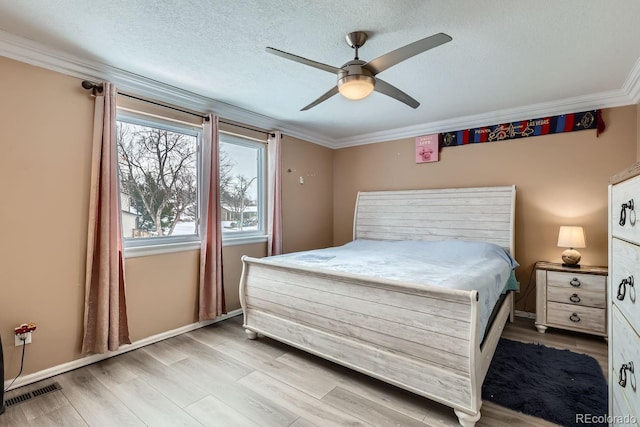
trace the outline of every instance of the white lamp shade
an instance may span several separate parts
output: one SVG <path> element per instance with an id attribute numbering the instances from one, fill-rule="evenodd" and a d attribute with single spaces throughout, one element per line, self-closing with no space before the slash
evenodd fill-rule
<path id="1" fill-rule="evenodd" d="M 561 226 L 559 233 L 557 246 L 567 248 L 586 248 L 585 237 L 583 227 L 579 226 Z"/>
<path id="2" fill-rule="evenodd" d="M 338 85 L 339 92 L 345 97 L 352 100 L 360 100 L 370 95 L 374 89 L 375 81 L 372 77 L 365 75 L 350 75 L 352 76 L 347 76 L 339 80 Z"/>

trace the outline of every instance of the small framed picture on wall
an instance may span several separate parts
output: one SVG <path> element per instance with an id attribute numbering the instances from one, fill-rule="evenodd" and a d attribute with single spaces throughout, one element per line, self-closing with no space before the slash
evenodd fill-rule
<path id="1" fill-rule="evenodd" d="M 439 134 L 432 134 L 430 135 L 424 135 L 416 137 L 415 148 L 415 155 L 416 163 L 437 162 L 439 159 Z"/>

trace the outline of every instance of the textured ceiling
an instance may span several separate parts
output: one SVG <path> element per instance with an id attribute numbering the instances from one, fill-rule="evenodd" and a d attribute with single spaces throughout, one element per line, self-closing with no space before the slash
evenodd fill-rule
<path id="1" fill-rule="evenodd" d="M 464 123 L 492 124 L 501 119 L 534 118 L 529 115 L 568 112 L 637 102 L 640 49 L 640 0 L 491 0 L 475 1 L 377 0 L 344 1 L 258 0 L 159 1 L 155 0 L 0 0 L 0 30 L 91 65 L 99 76 L 101 68 L 122 70 L 273 119 L 275 123 L 335 147 L 375 141 L 390 136 L 418 134 L 430 130 L 451 130 Z M 336 84 L 334 75 L 266 53 L 266 45 L 338 67 L 354 57 L 343 36 L 357 30 L 368 31 L 370 38 L 359 54 L 364 61 L 435 33 L 444 32 L 453 37 L 453 41 L 412 58 L 381 73 L 379 77 L 415 97 L 422 105 L 416 110 L 376 92 L 363 101 L 349 101 L 337 95 L 307 112 L 298 111 Z"/>

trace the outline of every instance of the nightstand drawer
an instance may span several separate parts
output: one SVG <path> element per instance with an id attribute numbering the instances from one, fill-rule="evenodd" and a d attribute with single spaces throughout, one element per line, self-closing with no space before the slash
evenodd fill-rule
<path id="1" fill-rule="evenodd" d="M 596 291 L 604 293 L 606 288 L 606 276 L 587 274 L 582 274 L 578 272 L 574 273 L 551 271 L 547 271 L 547 284 L 550 286 L 562 287 L 570 289 L 579 289 L 583 290 Z"/>
<path id="2" fill-rule="evenodd" d="M 574 305 L 591 307 L 602 308 L 606 308 L 606 298 L 604 290 L 600 291 L 591 291 L 578 288 L 573 288 L 549 286 L 547 290 L 547 297 L 548 301 L 571 304 Z"/>
<path id="3" fill-rule="evenodd" d="M 558 263 L 544 262 L 536 262 L 536 318 L 535 325 L 539 333 L 544 333 L 548 327 L 562 328 L 606 337 L 608 333 L 606 319 L 608 308 L 607 281 L 608 268 L 604 267 L 582 265 L 580 268 L 569 268 Z"/>
<path id="4" fill-rule="evenodd" d="M 592 331 L 598 333 L 606 333 L 605 324 L 606 310 L 602 309 L 554 302 L 548 302 L 547 309 L 547 323 L 551 325 L 558 325 L 566 327 L 570 329 L 579 330 L 587 332 Z"/>
<path id="5" fill-rule="evenodd" d="M 616 185 L 612 187 L 611 196 L 611 233 L 613 237 L 620 237 L 636 243 L 640 243 L 640 222 L 637 222 L 640 218 L 636 218 L 637 214 L 640 210 L 640 176 L 638 176 Z M 633 210 L 628 206 L 633 204 Z M 624 225 L 620 224 L 624 221 Z"/>
<path id="6" fill-rule="evenodd" d="M 614 238 L 612 244 L 611 287 L 611 300 L 621 311 L 633 326 L 640 331 L 640 305 L 638 287 L 640 287 L 640 247 L 621 240 Z"/>

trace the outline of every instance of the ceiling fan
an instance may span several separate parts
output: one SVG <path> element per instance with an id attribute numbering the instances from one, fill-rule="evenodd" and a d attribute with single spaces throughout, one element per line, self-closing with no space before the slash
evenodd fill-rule
<path id="1" fill-rule="evenodd" d="M 366 32 L 357 31 L 347 34 L 346 39 L 347 44 L 355 50 L 355 58 L 339 68 L 311 60 L 270 47 L 266 47 L 266 51 L 284 58 L 332 73 L 337 75 L 337 85 L 301 110 L 305 111 L 323 102 L 339 92 L 348 99 L 357 100 L 365 98 L 374 90 L 402 102 L 415 109 L 421 104 L 404 92 L 392 85 L 376 77 L 381 72 L 407 59 L 448 42 L 453 39 L 445 33 L 439 33 L 414 42 L 380 56 L 368 62 L 360 60 L 358 56 L 358 49 L 364 45 L 368 37 Z"/>

